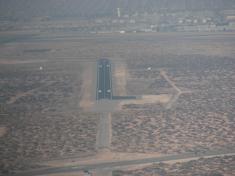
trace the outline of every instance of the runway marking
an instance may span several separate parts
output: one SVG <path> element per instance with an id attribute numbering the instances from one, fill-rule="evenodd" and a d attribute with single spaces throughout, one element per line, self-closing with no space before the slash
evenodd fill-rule
<path id="1" fill-rule="evenodd" d="M 112 81 L 111 68 L 111 64 L 109 60 L 107 59 L 99 59 L 97 63 L 97 84 L 96 93 L 97 97 L 96 98 L 97 100 L 106 99 L 112 99 Z"/>

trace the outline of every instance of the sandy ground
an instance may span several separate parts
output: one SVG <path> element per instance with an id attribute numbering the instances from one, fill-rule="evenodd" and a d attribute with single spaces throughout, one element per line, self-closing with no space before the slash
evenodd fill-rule
<path id="1" fill-rule="evenodd" d="M 114 86 L 115 84 L 114 89 L 115 89 L 114 91 L 115 95 L 122 96 L 126 95 L 126 87 L 128 75 L 128 71 L 126 67 L 126 64 L 123 62 L 117 62 L 115 63 L 114 74 L 114 81 L 115 79 Z"/>
<path id="2" fill-rule="evenodd" d="M 40 175 L 41 176 L 84 176 L 86 175 L 82 172 L 74 172 L 70 173 L 60 173 L 54 174 Z"/>
<path id="3" fill-rule="evenodd" d="M 172 95 L 170 101 L 169 99 L 167 106 L 166 104 L 166 109 L 170 109 L 177 101 L 180 96 L 181 95 L 187 93 L 185 94 L 192 93 L 191 91 L 183 91 L 177 86 L 176 86 L 175 82 L 174 82 L 168 77 L 167 73 L 163 70 L 161 70 L 160 73 L 161 76 L 175 89 L 176 93 L 175 95 Z"/>
<path id="4" fill-rule="evenodd" d="M 92 176 L 112 176 L 112 171 L 110 170 L 99 170 L 101 171 L 97 170 Z"/>
<path id="5" fill-rule="evenodd" d="M 179 159 L 168 161 L 164 161 L 164 163 L 169 164 L 184 163 L 194 160 L 198 160 L 202 158 L 202 157 L 191 157 L 193 158 L 185 159 Z M 149 164 L 145 164 L 137 165 L 129 166 L 123 170 L 128 171 L 139 169 L 143 169 L 145 168 L 153 165 L 153 163 Z M 218 157 L 231 156 L 235 154 L 227 154 L 229 155 L 223 154 L 225 155 L 219 155 L 207 156 L 203 156 L 204 159 L 205 158 L 211 158 Z"/>
<path id="6" fill-rule="evenodd" d="M 114 93 L 119 96 L 125 96 L 126 94 L 126 88 L 127 80 L 129 76 L 128 70 L 126 64 L 123 62 L 116 62 L 115 65 L 114 73 L 115 85 L 115 89 Z M 158 103 L 165 104 L 169 102 L 171 98 L 171 95 L 165 94 L 161 94 L 163 95 L 142 95 L 141 99 L 133 100 L 125 100 L 121 101 L 119 105 L 119 109 L 121 109 L 123 105 L 132 104 L 149 104 Z"/>
<path id="7" fill-rule="evenodd" d="M 84 63 L 84 69 L 82 77 L 82 98 L 79 104 L 80 107 L 87 111 L 88 110 L 91 108 L 94 103 L 92 99 L 92 87 L 94 86 L 93 83 L 94 82 L 93 73 L 92 69 L 94 69 L 94 65 L 91 63 Z"/>
<path id="8" fill-rule="evenodd" d="M 35 63 L 39 63 L 48 62 L 48 60 L 27 60 L 23 61 L 15 60 L 11 60 L 1 59 L 0 62 L 1 65 L 5 65 L 16 64 L 24 64 Z"/>
<path id="9" fill-rule="evenodd" d="M 47 165 L 53 167 L 58 167 L 69 166 L 74 165 L 74 166 L 78 165 L 93 164 L 105 162 L 125 161 L 130 160 L 144 159 L 156 157 L 160 157 L 165 156 L 158 153 L 149 153 L 145 154 L 137 153 L 115 153 L 106 151 L 102 153 L 100 153 L 94 157 L 89 158 L 85 159 L 86 158 L 80 159 L 71 159 L 58 161 L 54 161 L 46 162 Z M 167 163 L 172 164 L 182 162 L 187 162 L 192 160 L 196 160 L 201 158 L 201 156 L 197 156 L 199 157 L 194 157 L 187 159 L 176 159 L 171 161 L 167 161 L 164 163 Z M 145 166 L 150 165 L 152 164 L 142 164 L 138 165 L 128 166 L 129 167 L 125 169 L 131 170 L 143 167 L 147 167 Z M 227 156 L 226 154 L 222 155 L 217 155 L 209 156 L 205 156 L 202 158 L 211 158 L 217 156 Z M 228 156 L 232 155 L 235 155 L 233 154 L 228 154 Z"/>
<path id="10" fill-rule="evenodd" d="M 30 90 L 26 92 L 20 92 L 16 94 L 17 95 L 11 97 L 6 103 L 7 104 L 12 104 L 16 102 L 17 100 L 21 98 L 32 94 L 42 88 L 44 88 L 51 85 L 52 84 L 54 83 L 52 82 L 48 82 L 50 83 L 47 83 L 44 85 L 34 89 Z"/>
<path id="11" fill-rule="evenodd" d="M 0 137 L 3 137 L 7 132 L 7 128 L 5 127 L 0 127 Z"/>
<path id="12" fill-rule="evenodd" d="M 222 33 L 210 33 L 206 32 L 198 33 L 153 33 L 131 34 L 122 35 L 118 34 L 106 34 L 92 35 L 84 37 L 80 36 L 79 33 L 66 34 L 63 32 L 55 32 L 51 33 L 40 33 L 37 40 L 13 42 L 2 45 L 0 45 L 1 59 L 15 58 L 21 60 L 32 59 L 55 58 L 62 57 L 68 59 L 68 57 L 74 57 L 78 58 L 85 57 L 99 58 L 104 56 L 109 58 L 118 57 L 125 59 L 132 58 L 141 58 L 154 57 L 164 55 L 194 55 L 194 54 L 220 57 L 234 57 L 235 52 L 234 45 L 234 32 Z M 35 53 L 33 52 L 24 52 L 26 51 L 35 49 L 48 49 L 52 52 Z M 100 38 L 100 42 L 96 42 L 96 38 Z M 64 38 L 65 34 L 68 38 Z M 4 33 L 0 33 L 0 34 L 4 35 Z"/>
<path id="13" fill-rule="evenodd" d="M 67 159 L 61 160 L 45 161 L 43 164 L 53 167 L 69 166 L 74 165 L 79 165 L 92 164 L 106 162 L 116 161 L 127 160 L 131 160 L 149 158 L 162 156 L 164 156 L 158 153 L 119 153 L 111 152 L 108 150 L 104 150 L 100 152 L 97 155 L 85 158 L 81 158 Z"/>
<path id="14" fill-rule="evenodd" d="M 171 80 L 170 79 L 165 71 L 161 70 L 160 73 L 160 74 L 173 88 L 179 93 L 183 92 L 175 85 L 175 83 Z"/>
<path id="15" fill-rule="evenodd" d="M 16 94 L 16 95 L 10 98 L 7 102 L 7 104 L 12 104 L 16 102 L 17 100 L 21 98 L 29 95 L 32 94 L 32 90 L 29 90 L 31 91 Z"/>
<path id="16" fill-rule="evenodd" d="M 130 100 L 122 101 L 120 103 L 120 108 L 125 105 L 132 104 L 151 104 L 158 103 L 165 104 L 169 102 L 172 96 L 173 95 L 166 94 L 163 94 L 159 95 L 142 95 L 141 99 Z"/>
<path id="17" fill-rule="evenodd" d="M 83 172 L 73 172 L 71 173 L 60 173 L 54 174 L 40 175 L 41 176 L 88 176 Z M 106 170 L 102 170 L 98 171 L 91 171 L 89 172 L 93 175 L 90 176 L 112 176 L 112 171 Z"/>

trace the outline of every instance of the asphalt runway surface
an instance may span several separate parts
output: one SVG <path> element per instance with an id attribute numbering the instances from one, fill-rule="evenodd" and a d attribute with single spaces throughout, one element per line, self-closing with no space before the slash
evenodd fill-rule
<path id="1" fill-rule="evenodd" d="M 96 142 L 97 150 L 108 149 L 110 148 L 110 140 L 111 136 L 110 138 L 111 130 L 111 123 L 110 114 L 108 113 L 102 113 L 100 116 L 99 126 L 98 131 L 97 141 Z"/>
<path id="2" fill-rule="evenodd" d="M 97 83 L 96 94 L 96 98 L 97 100 L 106 99 L 112 99 L 112 81 L 111 68 L 111 64 L 109 60 L 107 59 L 100 59 L 97 63 Z"/>

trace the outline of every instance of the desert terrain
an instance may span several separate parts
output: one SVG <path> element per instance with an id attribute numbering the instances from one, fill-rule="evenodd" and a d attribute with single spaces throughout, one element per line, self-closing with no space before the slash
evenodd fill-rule
<path id="1" fill-rule="evenodd" d="M 234 162 L 235 132 L 234 114 L 235 104 L 235 36 L 233 32 L 197 33 L 147 33 L 125 34 L 100 34 L 82 35 L 75 32 L 67 33 L 61 32 L 51 33 L 34 31 L 30 34 L 23 34 L 16 31 L 11 33 L 1 32 L 0 36 L 5 38 L 0 45 L 0 103 L 1 107 L 0 126 L 0 174 L 5 175 L 52 167 L 86 166 L 90 164 L 105 163 L 116 161 L 124 161 L 191 153 L 195 155 L 206 156 L 208 151 L 221 151 L 225 150 L 232 156 L 221 156 L 177 163 L 162 163 L 130 170 L 113 168 L 104 173 L 108 175 L 175 175 L 187 175 L 194 173 L 232 175 L 235 169 L 231 166 Z M 134 100 L 123 100 L 99 103 L 95 100 L 96 74 L 96 63 L 99 58 L 108 58 L 113 66 L 112 74 L 114 94 L 118 96 L 132 95 L 138 97 Z M 99 141 L 103 128 L 108 130 L 108 144 L 102 146 Z M 97 106 L 108 109 L 104 116 L 109 120 L 102 122 L 103 113 L 95 110 Z M 102 175 L 102 170 L 90 169 L 93 174 Z M 114 108 L 109 110 L 112 103 Z"/>

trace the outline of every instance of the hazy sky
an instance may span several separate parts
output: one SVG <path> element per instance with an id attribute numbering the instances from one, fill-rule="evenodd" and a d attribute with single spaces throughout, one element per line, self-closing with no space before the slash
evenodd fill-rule
<path id="1" fill-rule="evenodd" d="M 86 16 L 84 17 L 91 16 L 89 17 L 99 16 L 114 15 L 118 6 L 124 11 L 129 13 L 140 12 L 149 11 L 147 12 L 155 11 L 159 9 L 202 9 L 235 8 L 235 0 L 0 0 L 0 16 L 3 17 L 28 17 L 28 18 L 36 16 Z"/>

